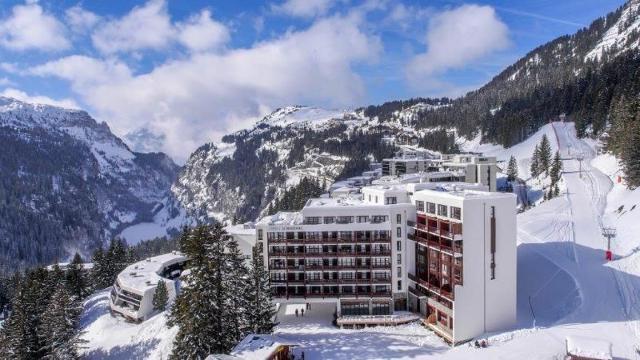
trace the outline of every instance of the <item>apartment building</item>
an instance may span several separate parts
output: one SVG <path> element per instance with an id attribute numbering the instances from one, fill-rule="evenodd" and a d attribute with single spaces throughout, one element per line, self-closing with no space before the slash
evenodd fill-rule
<path id="1" fill-rule="evenodd" d="M 143 260 L 128 266 L 117 277 L 111 291 L 109 304 L 112 313 L 120 315 L 130 320 L 138 322 L 145 320 L 153 313 L 153 297 L 159 280 L 164 280 L 167 287 L 169 303 L 174 300 L 179 290 L 179 279 L 188 259 L 182 254 L 178 252 L 172 252 Z"/>
<path id="2" fill-rule="evenodd" d="M 436 157 L 424 152 L 413 152 L 399 151 L 394 158 L 384 159 L 382 163 L 382 178 L 378 182 L 390 177 L 402 178 L 412 174 L 423 176 L 425 181 L 445 181 L 456 182 L 460 181 L 468 183 L 480 183 L 488 186 L 490 191 L 496 191 L 496 177 L 497 171 L 496 158 L 483 156 L 475 154 L 447 154 Z"/>
<path id="3" fill-rule="evenodd" d="M 421 190 L 412 194 L 416 210 L 416 219 L 409 223 L 413 230 L 410 234 L 407 270 L 410 283 L 409 292 L 409 310 L 425 315 L 425 325 L 453 344 L 463 342 L 488 332 L 506 329 L 514 325 L 516 320 L 516 283 L 517 279 L 516 228 L 516 199 L 513 194 L 454 189 L 450 191 Z"/>
<path id="4" fill-rule="evenodd" d="M 311 199 L 300 212 L 283 212 L 261 219 L 257 224 L 257 241 L 263 249 L 264 262 L 270 272 L 271 286 L 275 297 L 281 302 L 318 301 L 331 301 L 337 304 L 336 311 L 338 315 L 389 314 L 396 309 L 406 309 L 407 277 L 405 266 L 407 259 L 407 220 L 415 218 L 415 209 L 404 187 L 364 187 L 361 195 L 348 197 Z"/>

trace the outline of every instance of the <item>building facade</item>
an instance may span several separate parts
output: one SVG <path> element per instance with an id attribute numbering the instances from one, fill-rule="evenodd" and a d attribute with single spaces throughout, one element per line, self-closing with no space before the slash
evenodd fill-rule
<path id="1" fill-rule="evenodd" d="M 426 190 L 416 192 L 413 199 L 416 207 L 416 220 L 409 223 L 414 230 L 410 235 L 408 274 L 410 283 L 409 294 L 409 309 L 425 315 L 425 324 L 452 344 L 463 342 L 486 332 L 501 330 L 512 327 L 516 320 L 516 283 L 517 279 L 516 252 L 516 200 L 514 194 L 482 192 L 468 190 L 444 192 Z"/>
<path id="2" fill-rule="evenodd" d="M 279 301 L 334 301 L 337 305 L 337 315 L 390 314 L 396 309 L 406 309 L 407 276 L 404 266 L 406 262 L 407 220 L 415 217 L 415 208 L 409 201 L 406 190 L 363 188 L 364 198 L 333 198 L 311 199 L 300 213 L 280 213 L 262 219 L 257 225 L 257 241 L 263 249 L 264 261 L 269 271 L 273 293 Z"/>

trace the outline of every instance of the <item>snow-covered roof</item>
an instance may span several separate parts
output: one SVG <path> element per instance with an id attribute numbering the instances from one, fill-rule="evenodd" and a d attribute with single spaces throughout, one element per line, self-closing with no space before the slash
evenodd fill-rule
<path id="1" fill-rule="evenodd" d="M 131 291 L 143 292 L 150 288 L 155 287 L 162 278 L 160 274 L 164 268 L 173 264 L 183 262 L 187 260 L 186 256 L 179 252 L 173 252 L 161 255 L 143 260 L 135 263 L 128 266 L 118 275 L 117 280 L 120 286 Z"/>
<path id="2" fill-rule="evenodd" d="M 264 217 L 258 221 L 258 225 L 283 225 L 298 224 L 302 224 L 303 220 L 303 215 L 299 212 L 278 212 L 278 213 Z"/>
<path id="3" fill-rule="evenodd" d="M 275 353 L 281 346 L 299 346 L 299 344 L 270 334 L 249 334 L 239 344 L 234 347 L 230 354 L 246 360 L 260 360 L 269 359 L 271 355 Z"/>
<path id="4" fill-rule="evenodd" d="M 613 359 L 612 352 L 612 345 L 610 342 L 598 339 L 578 336 L 569 336 L 566 338 L 567 354 L 583 358 L 605 360 L 609 360 Z"/>
<path id="5" fill-rule="evenodd" d="M 61 270 L 66 271 L 70 264 L 69 262 L 60 262 L 62 263 L 57 263 L 58 266 Z M 90 270 L 93 268 L 94 264 L 92 263 L 81 263 L 83 270 Z M 46 266 L 47 270 L 51 271 L 56 264 L 51 264 L 53 265 Z"/>

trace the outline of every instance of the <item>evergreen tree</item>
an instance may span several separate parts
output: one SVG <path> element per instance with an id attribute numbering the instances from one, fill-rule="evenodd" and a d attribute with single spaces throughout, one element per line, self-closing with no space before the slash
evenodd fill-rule
<path id="1" fill-rule="evenodd" d="M 546 135 L 547 134 L 543 134 L 539 147 L 539 166 L 538 170 L 539 174 L 549 171 L 549 169 L 551 162 L 551 147 L 548 139 Z"/>
<path id="2" fill-rule="evenodd" d="M 48 305 L 47 311 L 42 315 L 40 337 L 43 345 L 42 352 L 45 359 L 66 360 L 79 359 L 78 347 L 81 342 L 79 338 L 79 318 L 82 312 L 82 307 L 76 295 L 61 285 L 54 293 Z"/>
<path id="3" fill-rule="evenodd" d="M 113 281 L 110 281 L 109 277 L 109 273 L 107 267 L 107 255 L 100 246 L 93 254 L 92 260 L 93 264 L 93 267 L 91 271 L 91 274 L 93 285 L 96 290 L 100 290 L 108 287 L 113 285 Z"/>
<path id="4" fill-rule="evenodd" d="M 560 177 L 562 169 L 562 164 L 559 152 L 557 151 L 555 155 L 551 166 L 550 173 L 551 184 L 554 185 L 560 180 Z"/>
<path id="5" fill-rule="evenodd" d="M 66 274 L 66 284 L 72 295 L 77 299 L 83 299 L 89 293 L 88 286 L 85 275 L 83 261 L 80 255 L 77 252 L 69 265 Z"/>
<path id="6" fill-rule="evenodd" d="M 158 282 L 153 298 L 152 302 L 153 304 L 154 310 L 161 311 L 165 311 L 167 305 L 168 299 L 168 292 L 166 284 L 164 280 L 160 279 Z"/>
<path id="7" fill-rule="evenodd" d="M 233 345 L 239 342 L 248 331 L 249 327 L 246 321 L 246 315 L 248 311 L 248 302 L 247 294 L 249 290 L 248 285 L 248 271 L 244 257 L 241 253 L 236 238 L 225 234 L 226 238 L 224 242 L 227 249 L 226 254 L 226 273 L 224 277 L 224 287 L 228 292 L 228 296 L 226 300 L 225 316 L 230 327 L 228 336 Z"/>
<path id="8" fill-rule="evenodd" d="M 250 327 L 250 332 L 260 334 L 271 333 L 276 324 L 273 321 L 276 311 L 272 300 L 272 296 L 269 283 L 269 273 L 264 269 L 263 259 L 259 251 L 257 246 L 254 246 L 252 253 L 252 260 L 249 275 L 249 284 L 247 294 L 248 301 L 247 322 Z"/>
<path id="9" fill-rule="evenodd" d="M 213 225 L 202 225 L 184 232 L 180 240 L 181 251 L 190 259 L 190 272 L 184 280 L 190 284 L 177 297 L 168 319 L 169 326 L 179 325 L 179 330 L 174 341 L 174 347 L 170 359 L 202 359 L 213 353 L 227 353 L 235 344 L 236 339 L 231 336 L 236 330 L 231 328 L 228 319 L 226 306 L 231 293 L 237 289 L 229 289 L 225 277 L 229 269 L 226 251 L 226 241 L 228 237 L 220 224 Z"/>
<path id="10" fill-rule="evenodd" d="M 534 151 L 532 155 L 530 169 L 531 177 L 533 178 L 537 177 L 540 173 L 539 171 L 540 167 L 540 155 L 539 146 L 536 144 Z"/>
<path id="11" fill-rule="evenodd" d="M 507 169 L 507 180 L 511 182 L 516 180 L 518 176 L 518 166 L 517 161 L 513 155 L 510 158 Z"/>

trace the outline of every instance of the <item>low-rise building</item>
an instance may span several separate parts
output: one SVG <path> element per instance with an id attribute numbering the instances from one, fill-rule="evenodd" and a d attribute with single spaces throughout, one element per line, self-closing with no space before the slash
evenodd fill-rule
<path id="1" fill-rule="evenodd" d="M 172 302 L 179 291 L 180 283 L 179 278 L 187 262 L 187 258 L 179 252 L 174 252 L 149 258 L 130 265 L 118 275 L 110 293 L 110 308 L 113 313 L 121 315 L 128 319 L 136 322 L 146 320 L 153 312 L 153 298 L 158 282 L 164 279 L 168 292 L 168 301 Z"/>

